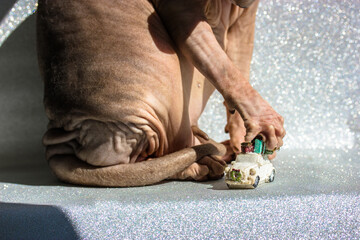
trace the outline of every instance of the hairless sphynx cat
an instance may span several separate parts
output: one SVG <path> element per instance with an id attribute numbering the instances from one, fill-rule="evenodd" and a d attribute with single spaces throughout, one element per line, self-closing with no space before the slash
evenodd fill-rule
<path id="1" fill-rule="evenodd" d="M 103 0 L 38 0 L 37 39 L 39 63 L 45 86 L 44 104 L 49 121 L 48 129 L 43 139 L 50 168 L 60 180 L 70 183 L 97 186 L 139 186 L 157 183 L 165 179 L 199 180 L 216 179 L 222 177 L 225 163 L 233 153 L 239 151 L 241 142 L 250 141 L 258 134 L 266 136 L 268 148 L 280 147 L 284 136 L 283 119 L 251 86 L 248 81 L 251 56 L 253 48 L 255 19 L 258 1 L 244 0 Z M 215 88 L 223 95 L 228 114 L 228 122 L 224 130 L 230 133 L 230 140 L 224 144 L 216 143 L 197 127 L 197 122 L 210 96 Z"/>

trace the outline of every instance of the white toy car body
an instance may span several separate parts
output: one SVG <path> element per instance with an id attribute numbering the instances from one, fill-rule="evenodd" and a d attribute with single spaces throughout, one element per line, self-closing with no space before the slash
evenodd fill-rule
<path id="1" fill-rule="evenodd" d="M 256 188 L 260 184 L 266 182 L 270 182 L 274 181 L 275 174 L 275 170 L 273 165 L 270 161 L 263 158 L 261 154 L 255 153 L 242 153 L 237 156 L 235 161 L 231 162 L 231 166 L 225 169 L 225 181 L 229 188 Z"/>

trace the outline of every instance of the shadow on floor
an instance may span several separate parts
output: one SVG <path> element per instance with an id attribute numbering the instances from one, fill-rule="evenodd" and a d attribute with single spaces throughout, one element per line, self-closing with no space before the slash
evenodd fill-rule
<path id="1" fill-rule="evenodd" d="M 0 48 L 0 150 L 0 168 L 11 166 L 36 165 L 44 163 L 44 149 L 41 142 L 43 133 L 45 132 L 47 124 L 47 120 L 43 105 L 43 85 L 38 68 L 36 48 L 35 23 L 36 16 L 32 15 L 23 22 L 9 37 Z M 36 156 L 43 156 L 40 158 Z"/>
<path id="2" fill-rule="evenodd" d="M 42 186 L 56 186 L 65 185 L 56 179 L 56 178 L 51 172 L 50 168 L 46 164 L 16 166 L 2 167 L 0 169 L 0 183 L 7 183 L 27 185 Z"/>
<path id="3" fill-rule="evenodd" d="M 41 185 L 58 184 L 55 178 L 50 171 L 45 160 L 44 149 L 41 143 L 42 136 L 46 129 L 47 121 L 42 101 L 43 95 L 43 85 L 38 68 L 36 49 L 35 24 L 36 16 L 32 15 L 23 22 L 9 37 L 0 48 L 0 158 L 0 181 L 20 184 Z"/>
<path id="4" fill-rule="evenodd" d="M 3 239 L 80 239 L 73 226 L 70 220 L 60 208 L 52 206 L 23 204 L 6 203 L 0 202 L 0 238 Z"/>

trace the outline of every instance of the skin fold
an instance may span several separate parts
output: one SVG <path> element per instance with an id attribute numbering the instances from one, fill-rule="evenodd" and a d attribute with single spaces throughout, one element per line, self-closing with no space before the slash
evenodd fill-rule
<path id="1" fill-rule="evenodd" d="M 248 83 L 249 70 L 253 46 L 255 19 L 258 2 L 218 0 L 209 1 L 201 0 L 106 1 L 86 0 L 39 0 L 37 19 L 37 39 L 39 66 L 44 80 L 44 102 L 49 124 L 43 140 L 46 150 L 46 157 L 52 170 L 60 180 L 76 184 L 100 186 L 139 186 L 157 183 L 165 179 L 198 180 L 218 179 L 222 177 L 225 164 L 237 150 L 243 140 L 249 141 L 261 133 L 266 137 L 269 148 L 281 147 L 285 132 L 282 118 Z M 228 112 L 228 122 L 226 128 L 231 138 L 225 145 L 214 142 L 197 127 L 197 122 L 208 100 L 215 88 L 223 95 Z"/>

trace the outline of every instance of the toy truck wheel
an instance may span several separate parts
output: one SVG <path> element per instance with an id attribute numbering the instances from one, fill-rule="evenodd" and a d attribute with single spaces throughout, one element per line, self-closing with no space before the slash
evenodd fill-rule
<path id="1" fill-rule="evenodd" d="M 275 177 L 275 171 L 274 169 L 269 177 L 268 182 L 273 182 Z"/>
<path id="2" fill-rule="evenodd" d="M 260 178 L 261 177 L 257 176 L 253 185 L 252 185 L 255 189 L 258 185 L 260 180 Z"/>

